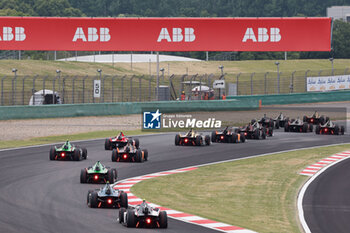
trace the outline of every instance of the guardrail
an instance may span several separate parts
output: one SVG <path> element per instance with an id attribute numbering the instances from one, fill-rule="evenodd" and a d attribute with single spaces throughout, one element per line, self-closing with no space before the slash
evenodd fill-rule
<path id="1" fill-rule="evenodd" d="M 209 111 L 217 111 L 252 110 L 259 108 L 258 100 L 252 99 L 248 99 L 244 100 L 231 100 L 191 101 L 169 101 L 147 102 L 130 102 L 108 103 L 86 104 L 74 104 L 52 105 L 30 106 L 0 106 L 0 120 L 21 119 L 48 118 L 70 117 L 87 116 L 123 115 L 134 114 L 141 114 L 143 110 L 151 110 L 164 109 L 168 112 L 186 112 Z"/>

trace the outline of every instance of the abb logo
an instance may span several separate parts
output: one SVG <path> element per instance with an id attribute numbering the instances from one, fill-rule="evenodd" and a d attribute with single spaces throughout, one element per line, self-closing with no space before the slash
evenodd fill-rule
<path id="1" fill-rule="evenodd" d="M 80 39 L 81 40 L 84 42 L 94 42 L 98 40 L 99 40 L 102 42 L 106 42 L 110 41 L 111 37 L 111 36 L 109 33 L 109 28 L 103 28 L 101 27 L 98 35 L 98 30 L 97 28 L 89 27 L 87 29 L 87 35 L 88 37 L 86 38 L 84 31 L 82 27 L 78 27 L 73 38 L 73 42 L 75 42 Z"/>
<path id="2" fill-rule="evenodd" d="M 243 38 L 242 42 L 246 42 L 247 40 L 251 40 L 254 42 L 268 42 L 266 41 L 275 42 L 279 42 L 281 39 L 280 29 L 278 28 L 270 28 L 270 34 L 268 34 L 268 29 L 266 28 L 258 28 L 258 38 L 257 40 L 255 35 L 256 35 L 253 30 L 253 28 L 247 28 L 247 29 Z"/>
<path id="3" fill-rule="evenodd" d="M 11 40 L 20 41 L 24 41 L 26 38 L 26 36 L 24 32 L 25 31 L 23 27 L 15 27 L 15 29 L 14 31 L 12 27 L 3 27 L 2 33 L 3 31 L 2 38 L 0 35 L 0 41 L 13 41 Z"/>
<path id="4" fill-rule="evenodd" d="M 192 28 L 184 28 L 184 34 L 182 33 L 182 29 L 180 28 L 172 28 L 172 38 L 171 38 L 167 28 L 162 28 L 158 37 L 157 42 L 161 42 L 163 40 L 167 40 L 167 42 L 180 42 L 184 40 L 184 42 L 193 42 L 196 38 L 195 34 L 194 33 L 194 29 Z"/>

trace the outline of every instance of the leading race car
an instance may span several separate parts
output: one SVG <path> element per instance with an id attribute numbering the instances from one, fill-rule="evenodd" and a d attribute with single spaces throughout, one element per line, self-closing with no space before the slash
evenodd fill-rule
<path id="1" fill-rule="evenodd" d="M 273 129 L 272 127 L 266 128 L 267 127 L 263 127 L 257 122 L 252 123 L 254 124 L 250 123 L 248 125 L 241 127 L 235 129 L 236 133 L 243 133 L 246 139 L 266 139 L 267 136 L 273 136 Z"/>
<path id="2" fill-rule="evenodd" d="M 245 139 L 244 133 L 235 133 L 233 129 L 227 126 L 223 131 L 213 131 L 211 137 L 211 141 L 214 142 L 234 143 L 243 142 L 244 144 L 246 137 Z"/>
<path id="3" fill-rule="evenodd" d="M 104 166 L 100 161 L 97 161 L 94 165 L 87 168 L 81 169 L 80 182 L 81 183 L 106 183 L 107 181 L 112 184 L 117 180 L 117 170 L 114 168 L 112 169 L 109 167 Z"/>
<path id="4" fill-rule="evenodd" d="M 287 132 L 303 132 L 305 133 L 314 131 L 313 130 L 313 124 L 310 124 L 306 122 L 304 122 L 298 118 L 296 120 L 292 119 L 292 120 L 287 122 L 284 127 L 284 131 Z"/>
<path id="5" fill-rule="evenodd" d="M 185 146 L 185 145 L 192 146 L 200 146 L 205 145 L 209 146 L 210 144 L 210 137 L 209 135 L 203 136 L 203 135 L 196 132 L 192 129 L 190 129 L 187 133 L 183 135 L 181 134 L 176 134 L 175 139 L 175 144 L 176 146 L 180 145 Z"/>
<path id="6" fill-rule="evenodd" d="M 106 138 L 105 141 L 105 150 L 112 150 L 117 148 L 121 148 L 125 146 L 129 141 L 129 143 L 134 145 L 137 148 L 139 148 L 139 139 L 135 138 L 136 139 L 133 139 L 130 137 L 125 136 L 123 132 L 120 132 L 116 137 Z"/>
<path id="7" fill-rule="evenodd" d="M 130 162 L 141 162 L 148 161 L 148 150 L 146 149 L 142 150 L 129 142 L 123 148 L 119 148 L 113 149 L 111 158 L 112 162 L 123 162 L 121 161 Z"/>
<path id="8" fill-rule="evenodd" d="M 87 159 L 87 152 L 86 148 L 79 148 L 72 144 L 67 140 L 61 147 L 56 147 L 56 146 L 51 148 L 49 154 L 49 159 L 52 160 L 71 160 L 78 161 L 83 159 Z"/>
<path id="9" fill-rule="evenodd" d="M 315 133 L 318 134 L 322 134 L 339 135 L 344 135 L 345 129 L 345 127 L 344 126 L 340 126 L 329 120 L 325 124 L 321 125 L 321 124 L 316 126 Z"/>
<path id="10" fill-rule="evenodd" d="M 154 208 L 149 205 L 144 201 L 142 203 L 133 208 L 126 209 L 122 207 L 119 211 L 119 223 L 123 224 L 124 226 L 132 228 L 135 227 L 148 227 L 167 228 L 168 224 L 166 211 L 162 211 L 158 208 Z"/>
<path id="11" fill-rule="evenodd" d="M 316 125 L 321 124 L 325 124 L 328 120 L 329 122 L 329 117 L 326 117 L 323 115 L 320 116 L 316 110 L 315 113 L 311 116 L 310 117 L 306 116 L 303 117 L 303 122 L 307 122 L 307 123 Z"/>
<path id="12" fill-rule="evenodd" d="M 120 207 L 128 208 L 128 199 L 127 195 L 124 191 L 116 190 L 111 187 L 109 182 L 107 182 L 105 186 L 100 189 L 93 190 L 89 190 L 87 196 L 87 205 L 91 208 L 122 208 Z"/>

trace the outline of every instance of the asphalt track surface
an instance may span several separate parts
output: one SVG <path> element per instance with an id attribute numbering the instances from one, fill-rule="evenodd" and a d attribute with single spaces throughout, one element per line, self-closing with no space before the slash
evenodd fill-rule
<path id="1" fill-rule="evenodd" d="M 221 144 L 215 143 L 208 147 L 175 147 L 174 142 L 174 134 L 139 136 L 141 148 L 146 148 L 149 152 L 149 161 L 141 164 L 137 163 L 111 163 L 111 151 L 104 151 L 104 140 L 96 140 L 78 143 L 76 145 L 86 147 L 88 151 L 88 159 L 80 162 L 60 161 L 49 161 L 48 155 L 50 146 L 42 146 L 30 148 L 0 151 L 0 232 L 85 232 L 176 232 L 217 232 L 200 226 L 169 219 L 168 229 L 129 229 L 117 223 L 116 218 L 119 210 L 111 209 L 89 209 L 86 204 L 86 196 L 89 189 L 98 188 L 102 185 L 80 184 L 80 169 L 91 165 L 98 160 L 107 166 L 116 167 L 118 171 L 118 179 L 123 179 L 166 170 L 219 161 L 293 149 L 332 144 L 350 142 L 350 135 L 337 136 L 317 135 L 313 133 L 285 133 L 280 130 L 273 137 L 266 140 L 251 140 L 245 143 L 235 144 Z"/>

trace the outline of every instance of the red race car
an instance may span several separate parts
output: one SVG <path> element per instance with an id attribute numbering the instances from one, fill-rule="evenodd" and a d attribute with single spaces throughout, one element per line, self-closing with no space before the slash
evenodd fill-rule
<path id="1" fill-rule="evenodd" d="M 105 150 L 112 150 L 117 148 L 121 148 L 125 147 L 128 143 L 133 145 L 134 146 L 138 149 L 139 147 L 139 139 L 135 138 L 136 139 L 133 139 L 124 135 L 123 132 L 120 132 L 116 137 L 106 138 L 105 141 Z"/>

